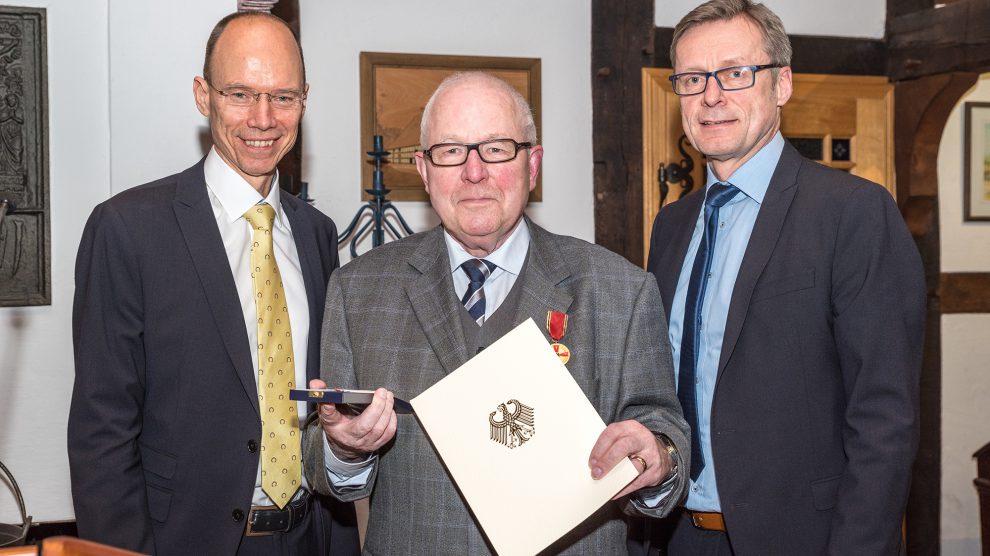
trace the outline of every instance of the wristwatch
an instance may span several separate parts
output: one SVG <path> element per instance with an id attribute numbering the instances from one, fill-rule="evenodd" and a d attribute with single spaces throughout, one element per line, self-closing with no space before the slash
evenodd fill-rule
<path id="1" fill-rule="evenodd" d="M 678 467 L 678 450 L 669 437 L 663 434 L 659 434 L 657 438 L 660 444 L 667 452 L 671 458 L 672 466 L 669 476 L 673 476 L 677 473 Z"/>

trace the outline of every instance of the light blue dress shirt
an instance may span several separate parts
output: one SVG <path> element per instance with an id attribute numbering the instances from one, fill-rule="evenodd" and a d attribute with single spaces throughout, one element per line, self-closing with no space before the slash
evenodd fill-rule
<path id="1" fill-rule="evenodd" d="M 728 311 L 735 282 L 753 229 L 772 176 L 785 144 L 779 131 L 769 143 L 727 178 L 726 182 L 735 186 L 742 191 L 719 210 L 719 221 L 711 270 L 703 304 L 696 378 L 696 387 L 699 427 L 691 433 L 698 435 L 706 465 L 697 481 L 691 481 L 686 507 L 691 510 L 717 512 L 721 511 L 711 447 L 710 420 L 715 385 Z M 669 334 L 672 350 L 675 378 L 679 376 L 680 351 L 686 295 L 693 264 L 705 227 L 703 206 L 697 218 L 689 247 L 682 266 L 671 307 Z M 709 166 L 706 189 L 718 181 Z M 722 462 L 730 467 L 732 462 Z"/>

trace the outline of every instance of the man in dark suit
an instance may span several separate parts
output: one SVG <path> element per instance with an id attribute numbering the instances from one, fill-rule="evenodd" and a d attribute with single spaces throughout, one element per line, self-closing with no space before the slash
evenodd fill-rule
<path id="1" fill-rule="evenodd" d="M 708 161 L 708 187 L 662 209 L 654 224 L 648 268 L 657 278 L 667 316 L 684 415 L 693 428 L 691 484 L 684 511 L 675 517 L 668 551 L 672 554 L 898 554 L 901 526 L 918 439 L 918 391 L 926 291 L 918 252 L 890 195 L 881 186 L 805 159 L 780 135 L 780 114 L 791 93 L 790 44 L 779 18 L 764 6 L 744 0 L 713 0 L 693 10 L 676 26 L 671 52 L 674 92 L 680 96 L 685 134 Z"/>
<path id="2" fill-rule="evenodd" d="M 571 349 L 567 368 L 608 425 L 589 456 L 589 474 L 598 479 L 623 458 L 631 457 L 641 475 L 610 503 L 553 546 L 548 553 L 602 555 L 626 551 L 626 525 L 621 511 L 631 493 L 639 510 L 662 516 L 683 494 L 684 474 L 673 472 L 687 446 L 686 430 L 674 394 L 665 327 L 655 280 L 608 250 L 572 238 L 552 234 L 525 218 L 523 212 L 539 171 L 542 155 L 530 109 L 522 96 L 504 81 L 480 72 L 450 76 L 436 91 L 425 109 L 417 167 L 443 226 L 369 251 L 334 274 L 329 284 L 322 346 L 324 381 L 335 387 L 378 389 L 375 401 L 358 416 L 347 415 L 328 403 L 320 408 L 326 439 L 313 433 L 307 462 L 312 477 L 330 468 L 329 482 L 315 482 L 316 489 L 349 501 L 371 495 L 370 516 L 364 548 L 367 554 L 488 554 L 490 547 L 415 417 L 392 412 L 393 393 L 406 400 L 418 395 L 527 318 L 544 324 L 550 311 L 568 318 L 562 341 Z M 326 443 L 326 459 L 314 457 Z"/>
<path id="3" fill-rule="evenodd" d="M 76 374 L 69 419 L 68 442 L 74 505 L 80 537 L 157 555 L 224 554 L 354 554 L 358 549 L 353 507 L 311 494 L 301 471 L 301 416 L 306 408 L 288 401 L 288 388 L 318 375 L 318 352 L 326 281 L 338 265 L 335 226 L 328 217 L 278 188 L 276 164 L 294 145 L 307 93 L 301 50 L 291 30 L 277 17 L 256 13 L 231 15 L 218 23 L 208 42 L 203 76 L 194 79 L 193 89 L 198 110 L 209 119 L 214 145 L 207 157 L 186 171 L 121 193 L 96 208 L 85 229 L 78 256 L 73 321 Z"/>

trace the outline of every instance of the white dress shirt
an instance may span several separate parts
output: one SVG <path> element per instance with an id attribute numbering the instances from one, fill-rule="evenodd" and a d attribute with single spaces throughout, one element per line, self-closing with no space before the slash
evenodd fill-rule
<path id="1" fill-rule="evenodd" d="M 258 369 L 258 334 L 254 287 L 251 275 L 251 245 L 253 241 L 253 228 L 242 215 L 255 205 L 264 202 L 275 208 L 275 218 L 272 232 L 275 257 L 283 283 L 292 334 L 292 346 L 295 363 L 295 388 L 307 388 L 306 374 L 309 322 L 308 302 L 299 258 L 289 222 L 281 207 L 277 172 L 271 190 L 266 199 L 220 158 L 212 148 L 203 167 L 210 202 L 224 246 L 234 280 L 245 323 L 254 369 Z M 261 469 L 260 460 L 252 504 L 265 506 L 274 504 L 261 488 Z M 296 415 L 306 415 L 306 402 L 299 402 Z M 304 475 L 301 485 L 308 488 Z M 254 372 L 256 382 L 259 375 Z"/>

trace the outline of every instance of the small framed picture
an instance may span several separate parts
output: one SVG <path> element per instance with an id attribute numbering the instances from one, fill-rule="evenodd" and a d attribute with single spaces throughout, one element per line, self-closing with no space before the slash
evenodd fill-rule
<path id="1" fill-rule="evenodd" d="M 474 70 L 485 71 L 503 79 L 519 91 L 528 102 L 534 114 L 538 137 L 542 138 L 541 114 L 541 59 L 362 52 L 360 56 L 361 82 L 361 127 L 362 153 L 372 150 L 373 135 L 383 135 L 384 150 L 390 153 L 383 168 L 383 183 L 390 191 L 390 199 L 397 201 L 427 201 L 428 197 L 414 163 L 414 153 L 424 148 L 419 142 L 421 116 L 426 102 L 443 79 L 456 72 Z M 371 187 L 373 166 L 362 157 L 362 190 Z M 530 195 L 530 201 L 541 201 L 542 174 Z M 369 196 L 363 192 L 363 198 L 367 200 Z"/>
<path id="2" fill-rule="evenodd" d="M 982 102 L 966 102 L 964 108 L 964 221 L 990 221 L 990 103 Z"/>

